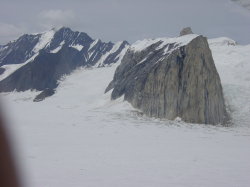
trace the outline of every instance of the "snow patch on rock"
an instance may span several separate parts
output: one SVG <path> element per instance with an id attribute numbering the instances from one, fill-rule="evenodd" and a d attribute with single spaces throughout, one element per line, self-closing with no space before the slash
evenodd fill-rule
<path id="1" fill-rule="evenodd" d="M 111 54 L 115 53 L 121 46 L 123 42 L 124 41 L 120 41 L 118 42 L 113 46 L 111 50 L 105 53 L 95 65 L 95 67 L 99 67 L 102 66 L 107 57 Z"/>
<path id="2" fill-rule="evenodd" d="M 54 49 L 49 52 L 54 53 L 56 53 L 61 50 L 62 47 L 65 43 L 65 41 L 62 41 L 57 48 Z"/>
<path id="3" fill-rule="evenodd" d="M 52 30 L 42 33 L 42 35 L 40 37 L 39 41 L 36 45 L 33 50 L 34 53 L 36 53 L 40 50 L 49 45 L 49 44 L 53 38 L 55 33 L 55 31 L 53 28 Z"/>
<path id="4" fill-rule="evenodd" d="M 38 56 L 39 53 L 37 53 L 34 55 L 26 61 L 24 63 L 20 64 L 10 64 L 1 66 L 1 68 L 3 68 L 6 70 L 3 72 L 4 73 L 0 75 L 0 81 L 6 78 L 20 68 L 30 62 L 34 60 L 36 56 Z"/>
<path id="5" fill-rule="evenodd" d="M 82 50 L 84 46 L 83 46 L 79 44 L 75 45 L 71 45 L 70 47 L 77 49 L 79 51 L 81 51 Z"/>
<path id="6" fill-rule="evenodd" d="M 158 50 L 164 47 L 169 44 L 176 43 L 176 45 L 181 46 L 187 45 L 190 42 L 194 39 L 200 35 L 192 34 L 188 34 L 183 36 L 171 38 L 163 38 L 149 39 L 139 40 L 135 42 L 135 43 L 131 45 L 130 50 L 134 51 L 135 52 L 139 52 L 144 50 L 150 46 L 159 42 L 161 42 L 161 43 L 156 49 Z"/>

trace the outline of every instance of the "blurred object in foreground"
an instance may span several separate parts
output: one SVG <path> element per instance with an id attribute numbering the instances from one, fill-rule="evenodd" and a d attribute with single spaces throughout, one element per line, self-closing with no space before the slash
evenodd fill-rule
<path id="1" fill-rule="evenodd" d="M 16 167 L 14 157 L 12 154 L 12 150 L 10 144 L 8 133 L 6 132 L 4 120 L 1 112 L 0 115 L 0 186 L 3 187 L 19 187 L 21 186 L 20 183 L 18 176 Z"/>

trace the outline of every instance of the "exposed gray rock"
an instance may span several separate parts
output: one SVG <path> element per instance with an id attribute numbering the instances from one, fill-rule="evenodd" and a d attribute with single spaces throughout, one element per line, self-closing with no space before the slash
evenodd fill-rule
<path id="1" fill-rule="evenodd" d="M 160 118 L 166 118 L 172 120 L 178 117 L 187 122 L 209 124 L 224 124 L 227 120 L 227 115 L 220 78 L 217 72 L 208 43 L 206 38 L 202 36 L 197 36 L 186 45 L 182 46 L 175 43 L 170 43 L 161 48 L 162 41 L 157 42 L 141 51 L 134 51 L 130 48 L 125 55 L 121 63 L 117 68 L 113 80 L 106 89 L 106 92 L 113 89 L 111 97 L 115 99 L 123 95 L 125 100 L 131 103 L 134 107 L 139 109 L 148 116 Z"/>
<path id="2" fill-rule="evenodd" d="M 189 34 L 193 34 L 192 29 L 190 27 L 186 27 L 185 29 L 184 27 L 180 33 L 180 36 L 188 35 Z"/>
<path id="3" fill-rule="evenodd" d="M 43 100 L 47 97 L 54 95 L 55 91 L 55 90 L 48 88 L 47 88 L 44 90 L 39 94 L 35 97 L 33 101 L 35 102 L 39 102 Z"/>

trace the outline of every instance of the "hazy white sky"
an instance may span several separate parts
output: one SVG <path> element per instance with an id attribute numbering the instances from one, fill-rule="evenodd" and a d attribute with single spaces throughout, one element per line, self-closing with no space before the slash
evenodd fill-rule
<path id="1" fill-rule="evenodd" d="M 38 0 L 0 0 L 0 44 L 3 44 L 10 40 L 14 39 L 24 33 L 40 32 L 55 27 L 64 26 L 68 26 L 75 30 L 86 32 L 93 38 L 99 38 L 105 41 L 113 41 L 126 40 L 133 42 L 139 39 L 148 38 L 177 36 L 182 27 L 191 26 L 195 33 L 201 34 L 210 37 L 228 36 L 242 44 L 250 43 L 250 11 L 241 7 L 229 0 L 125 0 Z"/>

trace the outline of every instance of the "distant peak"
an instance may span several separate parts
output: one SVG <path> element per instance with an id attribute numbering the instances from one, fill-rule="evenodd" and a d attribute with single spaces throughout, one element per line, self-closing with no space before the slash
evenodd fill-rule
<path id="1" fill-rule="evenodd" d="M 58 30 L 70 30 L 70 31 L 72 30 L 68 27 L 64 26 L 61 27 L 60 26 Z"/>
<path id="2" fill-rule="evenodd" d="M 216 38 L 210 39 L 208 40 L 210 45 L 214 45 L 221 46 L 225 45 L 228 46 L 236 46 L 237 44 L 237 42 L 232 39 L 231 39 L 227 37 L 218 37 L 220 38 Z"/>
<path id="3" fill-rule="evenodd" d="M 193 34 L 191 27 L 186 27 L 182 29 L 180 33 L 180 36 L 188 35 L 189 34 Z"/>
<path id="4" fill-rule="evenodd" d="M 122 40 L 122 44 L 126 45 L 130 45 L 128 41 L 124 40 L 123 42 Z"/>
<path id="5" fill-rule="evenodd" d="M 62 26 L 62 27 L 57 28 L 53 28 L 51 29 L 57 32 L 75 32 L 73 31 L 68 27 Z"/>

